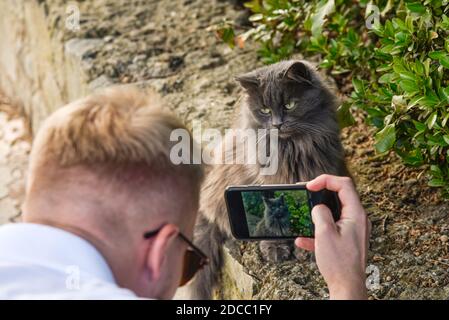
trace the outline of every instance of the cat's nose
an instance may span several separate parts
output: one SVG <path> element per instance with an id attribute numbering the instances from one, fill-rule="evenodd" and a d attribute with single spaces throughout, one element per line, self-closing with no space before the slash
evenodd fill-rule
<path id="1" fill-rule="evenodd" d="M 278 115 L 273 115 L 272 118 L 272 126 L 278 129 L 280 129 L 280 127 L 281 127 L 283 123 L 282 118 Z"/>
<path id="2" fill-rule="evenodd" d="M 283 123 L 282 121 L 273 121 L 272 124 L 272 126 L 278 129 L 278 131 L 281 127 Z"/>

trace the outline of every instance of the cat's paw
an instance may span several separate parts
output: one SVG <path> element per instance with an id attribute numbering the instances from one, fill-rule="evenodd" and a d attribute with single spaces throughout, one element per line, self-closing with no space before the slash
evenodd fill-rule
<path id="1" fill-rule="evenodd" d="M 270 262 L 277 263 L 285 261 L 290 259 L 291 253 L 291 244 L 283 242 L 275 241 L 260 241 L 259 248 L 264 259 Z"/>
<path id="2" fill-rule="evenodd" d="M 293 252 L 293 254 L 298 261 L 301 262 L 305 262 L 307 261 L 314 262 L 314 255 L 310 252 L 306 251 L 295 246 Z"/>

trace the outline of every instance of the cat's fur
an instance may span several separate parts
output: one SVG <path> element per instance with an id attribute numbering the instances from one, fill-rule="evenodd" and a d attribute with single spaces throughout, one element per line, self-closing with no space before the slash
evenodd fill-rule
<path id="1" fill-rule="evenodd" d="M 273 198 L 265 196 L 262 197 L 264 204 L 264 214 L 263 218 L 257 225 L 254 234 L 255 236 L 266 237 L 277 237 L 288 236 L 291 234 L 290 215 L 286 204 L 284 198 L 283 194 L 278 198 Z"/>
<path id="2" fill-rule="evenodd" d="M 218 278 L 222 264 L 222 248 L 226 240 L 231 238 L 230 228 L 224 198 L 224 191 L 227 186 L 236 185 L 295 183 L 299 181 L 308 181 L 323 173 L 338 175 L 347 175 L 343 150 L 339 136 L 339 128 L 336 115 L 336 99 L 315 70 L 308 62 L 291 60 L 260 68 L 236 78 L 245 90 L 245 98 L 238 112 L 234 128 L 251 129 L 279 127 L 279 166 L 276 175 L 260 175 L 261 167 L 257 164 L 221 164 L 213 166 L 207 176 L 200 195 L 200 212 L 196 226 L 194 240 L 210 257 L 210 265 L 200 271 L 190 285 L 189 290 L 193 299 L 210 299 Z M 263 255 L 270 260 L 277 261 L 286 259 L 291 256 L 291 242 L 261 241 L 260 246 Z M 293 100 L 297 104 L 295 109 L 287 111 L 284 106 Z M 265 107 L 270 108 L 271 112 L 270 116 L 262 115 L 260 110 Z M 232 146 L 235 154 L 236 147 Z"/>

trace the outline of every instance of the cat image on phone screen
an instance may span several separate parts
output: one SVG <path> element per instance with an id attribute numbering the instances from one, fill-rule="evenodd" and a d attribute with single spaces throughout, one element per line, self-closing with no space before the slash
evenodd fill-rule
<path id="1" fill-rule="evenodd" d="M 285 237 L 291 235 L 291 231 L 290 216 L 287 205 L 284 198 L 284 194 L 277 198 L 269 197 L 265 194 L 262 198 L 265 207 L 263 219 L 257 224 L 254 234 L 254 236 L 267 237 Z"/>

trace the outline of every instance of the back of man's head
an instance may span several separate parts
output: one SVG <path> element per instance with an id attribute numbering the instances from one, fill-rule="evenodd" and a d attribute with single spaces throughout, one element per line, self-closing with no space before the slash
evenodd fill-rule
<path id="1" fill-rule="evenodd" d="M 193 220 L 182 216 L 188 212 L 196 210 L 200 185 L 203 173 L 199 165 L 173 165 L 170 160 L 170 150 L 173 144 L 170 140 L 171 131 L 178 128 L 186 129 L 184 125 L 167 111 L 162 109 L 155 95 L 142 93 L 132 88 L 115 87 L 70 104 L 58 110 L 47 119 L 38 132 L 32 148 L 24 212 L 24 221 L 47 221 L 90 228 L 105 237 L 129 238 L 132 232 L 140 231 L 168 222 L 175 223 Z"/>

